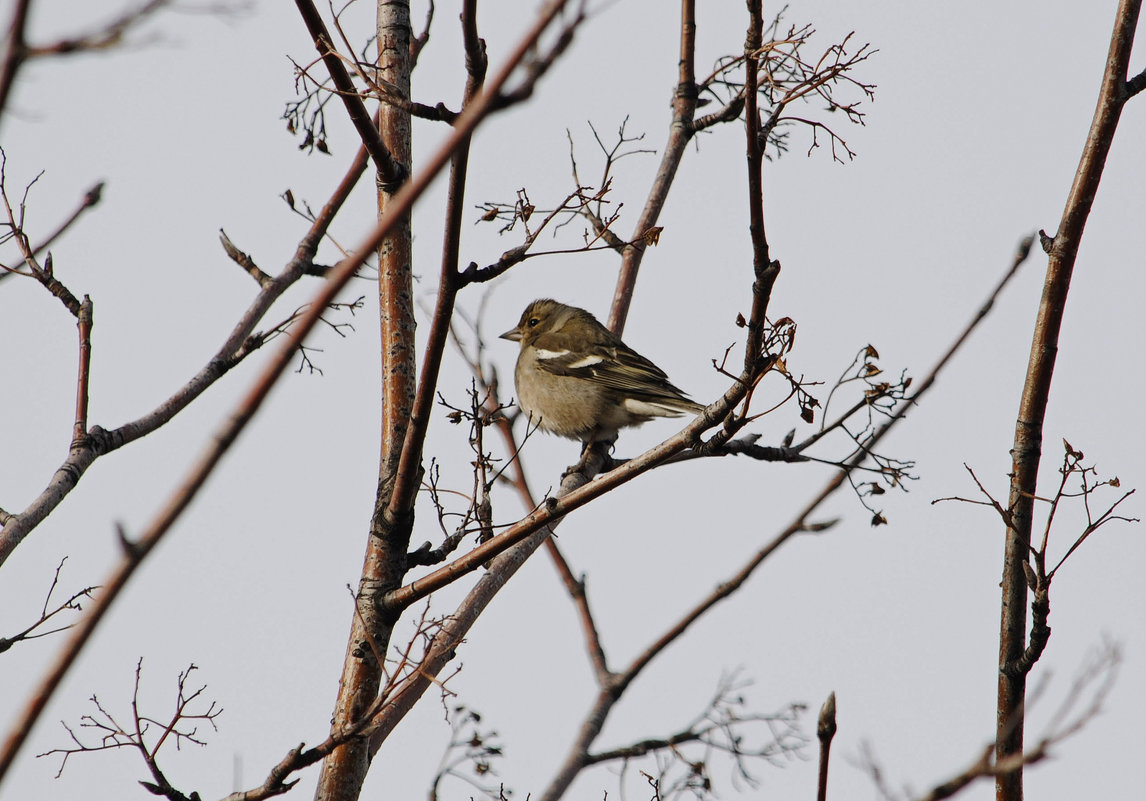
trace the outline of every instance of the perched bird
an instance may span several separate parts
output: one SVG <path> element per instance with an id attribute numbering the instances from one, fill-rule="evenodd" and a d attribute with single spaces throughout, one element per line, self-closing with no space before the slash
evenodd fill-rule
<path id="1" fill-rule="evenodd" d="M 587 442 L 612 439 L 620 428 L 640 425 L 655 417 L 672 417 L 699 413 L 705 406 L 694 402 L 668 380 L 666 373 L 625 344 L 587 311 L 548 299 L 536 299 L 525 309 L 517 326 L 501 335 L 503 339 L 520 342 L 521 349 L 514 372 L 518 403 L 537 427 L 560 436 Z"/>

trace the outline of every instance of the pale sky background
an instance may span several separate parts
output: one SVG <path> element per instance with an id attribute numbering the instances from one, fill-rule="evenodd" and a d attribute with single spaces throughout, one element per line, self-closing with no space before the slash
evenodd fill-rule
<path id="1" fill-rule="evenodd" d="M 785 19 L 818 28 L 812 47 L 825 48 L 849 31 L 880 50 L 857 74 L 879 88 L 863 129 L 836 121 L 858 158 L 841 167 L 796 129 L 790 154 L 766 167 L 766 216 L 772 252 L 783 264 L 770 311 L 800 324 L 790 369 L 830 384 L 863 344 L 876 345 L 888 374 L 923 375 L 1001 276 L 1020 237 L 1041 227 L 1054 232 L 1093 110 L 1115 8 L 1113 1 L 932 4 L 795 0 Z M 967 766 L 993 736 L 1002 524 L 984 507 L 931 501 L 975 492 L 963 463 L 1004 499 L 1014 421 L 1046 259 L 1036 252 L 986 323 L 882 451 L 917 461 L 918 482 L 880 502 L 891 524 L 874 530 L 858 501 L 841 493 L 820 515 L 844 518 L 830 533 L 791 540 L 742 591 L 656 661 L 609 719 L 599 749 L 677 730 L 701 709 L 723 672 L 739 668 L 755 711 L 807 702 L 806 732 L 814 739 L 814 712 L 832 689 L 840 705 L 829 798 L 878 797 L 859 760 L 864 743 L 877 755 L 889 786 L 922 792 Z M 27 64 L 1 129 L 10 194 L 44 170 L 28 201 L 28 230 L 50 231 L 95 181 L 107 181 L 103 202 L 53 248 L 57 276 L 95 301 L 91 422 L 111 429 L 150 410 L 194 374 L 219 345 L 256 288 L 217 245 L 220 226 L 269 273 L 281 270 L 306 226 L 278 197 L 285 189 L 318 208 L 341 177 L 357 143 L 340 106 L 329 105 L 331 156 L 300 154 L 279 116 L 294 92 L 290 58 L 309 62 L 314 51 L 292 3 L 261 2 L 233 18 L 168 12 L 135 34 L 130 49 Z M 40 721 L 0 796 L 6 799 L 143 799 L 144 763 L 131 752 L 77 756 L 57 780 L 58 759 L 32 756 L 67 743 L 60 719 L 76 724 L 92 696 L 126 713 L 136 659 L 144 657 L 143 697 L 156 717 L 169 713 L 177 672 L 190 664 L 224 712 L 206 747 L 164 752 L 161 762 L 175 786 L 213 798 L 254 785 L 291 747 L 326 737 L 377 478 L 378 344 L 371 282 L 355 282 L 345 296 L 368 298 L 345 340 L 321 328 L 309 339 L 324 375 L 291 374 L 120 600 Z M 575 571 L 585 572 L 607 652 L 618 668 L 774 535 L 832 473 L 829 467 L 726 460 L 654 471 L 565 521 L 559 541 Z M 1076 266 L 1045 432 L 1042 489 L 1052 487 L 1064 437 L 1126 489 L 1146 483 L 1140 413 L 1146 282 L 1140 237 L 1146 196 L 1142 157 L 1146 96 L 1127 106 Z M 678 49 L 675 5 L 624 0 L 603 5 L 528 105 L 492 119 L 475 140 L 468 201 L 511 200 L 522 186 L 541 209 L 568 192 L 568 128 L 586 181 L 599 164 L 587 122 L 608 137 L 624 119 L 652 150 L 664 146 Z M 709 364 L 741 336 L 733 318 L 748 309 L 751 266 L 744 206 L 743 131 L 737 124 L 701 135 L 689 150 L 640 277 L 625 338 L 699 400 L 711 401 L 726 385 Z M 1142 526 L 1112 524 L 1074 555 L 1052 586 L 1051 643 L 1031 682 L 1048 682 L 1027 723 L 1033 743 L 1096 646 L 1117 642 L 1125 664 L 1101 716 L 1026 775 L 1031 799 L 1137 798 L 1146 638 Z M 460 650 L 450 688 L 502 735 L 498 776 L 522 798 L 547 786 L 595 691 L 571 606 L 542 553 L 499 596 Z M 70 497 L 12 556 L 0 581 L 0 634 L 9 635 L 35 618 L 55 566 L 64 554 L 63 590 L 100 582 L 118 554 L 114 523 L 141 529 L 254 375 L 259 353 L 158 433 L 98 461 Z M 0 282 L 0 507 L 17 512 L 41 490 L 67 452 L 74 401 L 75 320 L 37 284 L 18 278 Z M 548 294 L 606 315 L 615 280 L 615 259 L 600 256 L 533 259 L 488 288 L 487 335 L 510 328 L 529 299 Z M 422 797 L 448 736 L 440 702 L 429 694 L 378 756 L 363 798 Z M 457 3 L 443 0 L 414 82 L 416 98 L 457 107 L 463 82 Z M 698 73 L 744 43 L 743 3 L 698 3 Z M 5 727 L 61 641 L 20 644 L 0 658 Z M 415 243 L 420 297 L 431 298 L 439 261 L 442 182 L 417 208 Z M 815 747 L 782 768 L 759 766 L 753 798 L 811 798 L 815 791 Z M 485 2 L 480 25 L 495 69 L 530 18 L 517 3 Z M 41 43 L 82 29 L 97 3 L 38 2 L 30 38 Z M 624 159 L 613 185 L 627 235 L 657 163 L 655 155 Z M 577 455 L 574 443 L 537 436 L 526 451 L 533 488 L 541 493 Z M 427 453 L 443 455 L 443 485 L 465 489 L 464 433 L 436 414 Z M 473 207 L 464 226 L 462 260 L 487 264 L 521 240 L 481 223 Z M 372 225 L 372 183 L 367 180 L 332 232 L 352 248 Z M 621 434 L 617 454 L 634 455 L 678 430 L 671 420 Z M 613 771 L 584 772 L 568 798 L 618 797 Z M 791 406 L 755 424 L 770 445 L 801 423 Z M 451 353 L 440 390 L 462 403 L 469 374 Z M 268 326 L 306 302 L 315 286 L 305 281 L 269 315 Z M 1070 508 L 1054 536 L 1058 554 L 1072 541 L 1080 513 Z M 445 129 L 420 123 L 415 156 L 423 160 Z M 517 347 L 494 340 L 490 356 L 508 379 Z M 520 515 L 517 499 L 504 489 L 494 500 L 499 522 Z M 472 578 L 435 597 L 433 613 L 448 613 Z M 436 522 L 422 509 L 414 540 L 438 539 Z M 311 768 L 289 798 L 310 798 L 318 771 Z M 724 797 L 735 798 L 724 762 L 711 763 Z M 473 789 L 452 783 L 443 798 L 468 799 Z M 475 311 L 486 288 L 473 288 L 461 305 Z M 985 782 L 960 797 L 993 798 Z M 637 779 L 625 798 L 649 796 Z M 1138 495 L 1122 511 L 1144 514 Z"/>

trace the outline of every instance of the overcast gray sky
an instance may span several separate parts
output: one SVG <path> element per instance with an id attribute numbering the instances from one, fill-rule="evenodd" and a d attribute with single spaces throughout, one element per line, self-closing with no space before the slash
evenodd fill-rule
<path id="1" fill-rule="evenodd" d="M 785 19 L 815 25 L 821 49 L 851 32 L 880 51 L 857 74 L 879 87 L 862 129 L 838 123 L 857 159 L 841 166 L 794 130 L 791 152 L 766 167 L 765 211 L 773 255 L 783 263 L 770 311 L 800 325 L 789 369 L 830 384 L 865 343 L 875 345 L 889 374 L 923 375 L 1000 278 L 1022 236 L 1056 226 L 1095 104 L 1115 3 L 835 3 L 794 0 Z M 829 798 L 876 797 L 859 758 L 865 743 L 878 757 L 889 785 L 923 790 L 969 764 L 993 735 L 1002 524 L 984 507 L 932 500 L 976 493 L 963 464 L 1005 499 L 1014 421 L 1046 259 L 1037 252 L 939 384 L 883 450 L 917 462 L 918 481 L 879 500 L 890 525 L 874 529 L 857 500 L 841 494 L 822 513 L 843 518 L 831 532 L 790 541 L 740 594 L 660 658 L 609 720 L 602 747 L 675 730 L 701 709 L 723 672 L 739 668 L 755 710 L 803 700 L 814 710 L 835 689 L 840 711 Z M 294 90 L 290 59 L 309 61 L 314 50 L 292 4 L 260 2 L 238 15 L 163 14 L 118 51 L 27 64 L 1 129 L 10 193 L 44 172 L 28 198 L 29 229 L 49 231 L 96 181 L 107 181 L 103 202 L 53 248 L 57 276 L 95 302 L 91 422 L 110 428 L 145 413 L 177 389 L 217 348 L 256 288 L 217 245 L 219 227 L 271 273 L 290 258 L 306 225 L 278 197 L 287 189 L 317 207 L 337 183 L 357 145 L 340 107 L 329 107 L 331 156 L 301 154 L 280 117 Z M 124 710 L 137 658 L 144 657 L 144 697 L 165 712 L 179 671 L 191 663 L 225 712 L 207 747 L 168 753 L 163 763 L 176 787 L 212 798 L 259 782 L 290 747 L 326 737 L 378 473 L 378 349 L 372 283 L 360 280 L 344 296 L 367 298 L 347 338 L 320 327 L 310 339 L 323 375 L 291 374 L 118 604 L 53 701 L 1 792 L 5 799 L 137 798 L 145 768 L 134 754 L 80 755 L 57 780 L 58 760 L 31 756 L 67 743 L 59 720 L 77 723 L 91 695 Z M 774 535 L 831 475 L 830 467 L 724 461 L 659 469 L 567 519 L 559 539 L 576 572 L 585 571 L 610 658 L 623 663 Z M 656 151 L 665 140 L 678 51 L 676 11 L 658 1 L 605 3 L 528 105 L 492 119 L 476 138 L 462 260 L 487 264 L 520 240 L 477 221 L 480 201 L 511 201 L 522 186 L 544 208 L 569 190 L 568 129 L 585 179 L 599 164 L 589 124 L 609 136 L 623 120 Z M 1064 437 L 1126 489 L 1146 481 L 1140 414 L 1146 273 L 1140 239 L 1146 198 L 1142 153 L 1146 98 L 1128 104 L 1078 257 L 1047 419 L 1042 487 L 1052 487 Z M 712 401 L 726 386 L 710 365 L 738 337 L 735 314 L 748 311 L 751 259 L 744 208 L 742 128 L 730 125 L 698 137 L 681 170 L 638 283 L 625 338 L 698 400 Z M 1031 683 L 1045 686 L 1026 727 L 1033 743 L 1097 646 L 1118 643 L 1125 666 L 1102 715 L 1027 774 L 1030 798 L 1131 797 L 1146 695 L 1137 679 L 1146 664 L 1145 548 L 1140 525 L 1113 525 L 1085 544 L 1053 584 L 1050 646 Z M 541 553 L 509 585 L 470 634 L 449 687 L 501 734 L 506 754 L 497 771 L 519 798 L 541 791 L 563 757 L 594 690 L 571 606 Z M 255 372 L 242 366 L 161 432 L 97 462 L 70 498 L 17 550 L 0 580 L 0 634 L 9 635 L 33 619 L 61 555 L 65 589 L 99 583 L 117 556 L 116 523 L 142 528 Z M 75 324 L 57 300 L 25 278 L 0 282 L 0 507 L 16 512 L 41 490 L 67 452 L 74 400 Z M 615 259 L 600 255 L 534 259 L 461 302 L 471 312 L 487 290 L 487 335 L 509 328 L 529 299 L 548 294 L 605 316 L 615 283 Z M 381 752 L 362 797 L 412 797 L 424 792 L 448 736 L 440 703 L 428 696 Z M 416 98 L 457 107 L 462 85 L 456 2 L 442 2 L 415 80 Z M 744 43 L 742 3 L 698 3 L 698 72 Z M 18 645 L 0 658 L 6 724 L 61 640 Z M 440 247 L 441 182 L 417 207 L 415 244 L 420 297 L 432 297 Z M 496 66 L 530 19 L 517 4 L 486 2 L 480 26 Z M 98 4 L 69 0 L 36 5 L 30 31 L 38 43 L 75 32 Z M 651 154 L 624 159 L 613 184 L 627 234 L 658 162 Z M 757 770 L 766 797 L 811 797 L 815 783 L 814 749 L 806 759 Z M 428 445 L 451 486 L 465 487 L 464 432 L 436 416 Z M 536 436 L 526 451 L 535 491 L 554 485 L 577 446 Z M 371 228 L 372 190 L 367 180 L 332 232 L 349 249 Z M 670 420 L 621 434 L 617 454 L 631 456 L 677 431 Z M 599 770 L 579 778 L 571 798 L 616 793 L 616 776 Z M 440 387 L 451 402 L 464 401 L 468 370 L 451 354 Z M 788 407 L 756 424 L 768 444 L 802 424 Z M 425 158 L 444 131 L 425 123 L 416 128 L 416 158 Z M 490 355 L 507 379 L 517 346 L 495 341 Z M 275 320 L 307 301 L 315 287 L 306 283 L 281 301 Z M 1081 517 L 1074 508 L 1053 535 L 1062 553 Z M 446 614 L 469 582 L 436 596 L 432 612 Z M 499 521 L 521 514 L 508 491 L 496 500 Z M 423 510 L 414 541 L 436 538 L 433 517 Z M 318 770 L 308 771 L 290 798 L 310 797 Z M 987 783 L 962 797 L 993 798 Z M 1137 495 L 1123 511 L 1141 517 Z M 446 797 L 470 797 L 460 783 Z"/>

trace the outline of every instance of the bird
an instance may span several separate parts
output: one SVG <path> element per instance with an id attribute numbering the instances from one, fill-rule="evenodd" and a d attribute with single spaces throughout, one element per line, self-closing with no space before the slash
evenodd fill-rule
<path id="1" fill-rule="evenodd" d="M 516 327 L 501 334 L 500 338 L 521 343 L 514 374 L 518 403 L 533 425 L 552 434 L 588 443 L 614 439 L 620 429 L 640 425 L 654 418 L 698 414 L 706 407 L 693 401 L 669 381 L 666 372 L 632 349 L 586 310 L 543 297 L 527 305 Z"/>

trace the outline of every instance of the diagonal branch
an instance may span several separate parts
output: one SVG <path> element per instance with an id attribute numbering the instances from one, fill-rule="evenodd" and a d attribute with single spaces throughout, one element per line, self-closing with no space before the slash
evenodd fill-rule
<path id="1" fill-rule="evenodd" d="M 342 60 L 334 49 L 330 35 L 319 13 L 311 0 L 296 0 L 296 4 L 304 22 L 346 108 L 350 119 L 362 142 L 366 147 L 375 163 L 383 183 L 394 192 L 408 176 L 408 168 L 394 160 L 364 104 Z"/>
<path id="2" fill-rule="evenodd" d="M 2 65 L 0 63 L 0 115 L 2 115 L 17 74 L 23 62 L 28 56 L 25 35 L 28 14 L 32 0 L 17 0 L 6 34 L 5 48 Z"/>
<path id="3" fill-rule="evenodd" d="M 602 730 L 607 717 L 626 689 L 652 661 L 690 629 L 692 625 L 718 604 L 734 594 L 744 585 L 766 559 L 793 536 L 803 531 L 822 531 L 827 526 L 811 522 L 811 518 L 821 505 L 846 483 L 848 478 L 867 458 L 867 451 L 860 451 L 846 464 L 784 529 L 762 548 L 738 571 L 720 584 L 634 659 L 624 671 L 614 674 L 612 683 L 601 689 L 592 707 L 585 716 L 577 739 L 571 748 L 564 763 L 541 797 L 541 801 L 556 801 L 566 790 L 580 771 L 587 765 L 591 746 Z M 872 448 L 889 433 L 916 405 L 920 397 L 927 392 L 960 346 L 985 317 L 982 310 L 975 315 L 956 339 L 954 345 L 937 360 L 912 397 L 901 401 L 885 423 L 871 435 L 869 443 Z M 989 309 L 1002 289 L 1015 274 L 1017 266 L 1026 255 L 1021 248 L 1016 260 L 982 308 Z M 609 478 L 611 472 L 598 481 Z"/>
<path id="4" fill-rule="evenodd" d="M 314 256 L 331 223 L 365 169 L 366 160 L 364 147 L 335 192 L 323 207 L 297 248 L 295 256 L 284 268 L 282 273 L 264 286 L 220 347 L 203 368 L 164 402 L 143 416 L 110 431 L 93 425 L 82 438 L 74 438 L 67 457 L 56 470 L 45 489 L 21 512 L 4 517 L 0 538 L 0 566 L 27 535 L 59 505 L 98 458 L 147 435 L 166 424 L 265 341 L 265 335 L 255 333 L 255 328 L 276 300 L 303 275 L 312 272 Z"/>
<path id="5" fill-rule="evenodd" d="M 696 132 L 693 123 L 697 102 L 697 90 L 695 72 L 695 47 L 696 25 L 695 0 L 681 0 L 681 32 L 678 82 L 672 100 L 673 115 L 669 135 L 656 176 L 629 241 L 622 250 L 622 259 L 607 325 L 619 337 L 623 331 L 636 282 L 637 275 L 647 247 L 643 235 L 655 226 L 663 209 L 686 147 Z"/>

